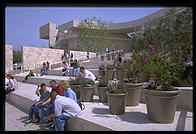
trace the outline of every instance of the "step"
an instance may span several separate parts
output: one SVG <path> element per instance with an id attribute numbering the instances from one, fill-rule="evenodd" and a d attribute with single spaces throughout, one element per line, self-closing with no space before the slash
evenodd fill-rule
<path id="1" fill-rule="evenodd" d="M 62 76 L 46 75 L 40 76 L 36 76 L 28 77 L 28 80 L 25 80 L 25 75 L 26 77 L 27 73 L 22 73 L 20 74 L 15 74 L 14 77 L 17 81 L 22 82 L 34 84 L 38 85 L 36 84 L 40 83 L 44 83 L 48 86 L 49 86 L 49 82 L 52 80 L 56 80 L 54 81 L 59 82 L 62 80 L 64 80 L 68 81 L 70 79 L 75 79 L 75 77 Z"/>
<path id="2" fill-rule="evenodd" d="M 132 107 L 128 106 L 126 106 L 125 113 L 121 115 L 115 115 L 109 114 L 109 108 L 108 103 L 102 103 L 98 102 L 98 96 L 94 95 L 94 102 L 84 102 L 85 106 L 85 108 L 81 115 L 77 117 L 75 117 L 69 120 L 67 126 L 69 131 L 92 131 L 90 130 L 99 131 L 108 131 L 112 130 L 117 131 L 178 131 L 176 130 L 185 131 L 191 131 L 193 130 L 192 125 L 192 116 L 193 118 L 192 112 L 184 110 L 185 109 L 177 109 L 175 116 L 174 122 L 169 124 L 164 124 L 154 123 L 150 120 L 149 119 L 147 114 L 146 105 L 143 103 L 141 103 L 137 106 Z M 19 89 L 7 95 L 7 100 L 9 103 L 13 103 L 28 113 L 28 108 L 32 105 L 33 101 L 33 100 L 38 99 L 36 95 L 34 93 L 36 89 L 36 85 L 24 83 L 19 83 Z"/>
<path id="3" fill-rule="evenodd" d="M 28 114 L 22 111 L 15 106 L 10 104 L 6 102 L 5 103 L 5 131 L 50 131 L 50 130 L 46 128 L 41 125 L 33 123 L 31 123 L 27 125 L 25 123 L 28 118 Z"/>

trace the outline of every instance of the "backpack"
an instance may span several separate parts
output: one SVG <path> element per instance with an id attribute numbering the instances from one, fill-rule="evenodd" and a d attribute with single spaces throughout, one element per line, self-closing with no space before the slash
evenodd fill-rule
<path id="1" fill-rule="evenodd" d="M 82 110 L 86 109 L 85 108 L 85 105 L 84 104 L 81 100 L 77 100 L 77 103 L 81 109 Z"/>

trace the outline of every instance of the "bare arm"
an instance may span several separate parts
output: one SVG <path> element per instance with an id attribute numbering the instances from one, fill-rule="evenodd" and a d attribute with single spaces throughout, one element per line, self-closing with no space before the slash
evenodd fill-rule
<path id="1" fill-rule="evenodd" d="M 47 100 L 43 103 L 43 105 L 47 105 L 51 102 L 51 98 L 47 98 L 49 99 Z"/>

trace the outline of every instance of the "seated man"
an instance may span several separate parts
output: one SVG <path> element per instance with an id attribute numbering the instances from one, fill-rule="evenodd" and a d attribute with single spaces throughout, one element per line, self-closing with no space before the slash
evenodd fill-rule
<path id="1" fill-rule="evenodd" d="M 62 68 L 63 76 L 65 76 L 66 72 L 69 74 L 69 66 L 67 62 L 65 61 L 61 62 L 64 64 L 62 64 L 63 70 Z"/>
<path id="2" fill-rule="evenodd" d="M 91 80 L 95 81 L 96 79 L 96 78 L 93 73 L 83 67 L 80 67 L 79 78 L 80 78 L 86 81 Z"/>
<path id="3" fill-rule="evenodd" d="M 6 78 L 4 79 L 6 80 L 5 83 L 5 94 L 7 94 L 15 90 L 15 88 L 16 90 L 18 85 L 16 80 L 11 74 L 7 74 Z"/>
<path id="4" fill-rule="evenodd" d="M 66 129 L 66 123 L 69 118 L 75 117 L 81 115 L 81 109 L 77 103 L 71 99 L 67 97 L 63 96 L 58 96 L 56 92 L 51 92 L 50 97 L 51 97 L 51 101 L 54 102 L 55 108 L 54 113 L 51 117 L 55 119 L 55 130 L 58 131 L 65 131 Z"/>
<path id="5" fill-rule="evenodd" d="M 40 84 L 42 85 L 38 84 L 37 90 L 35 92 L 36 95 L 40 96 L 40 97 L 39 101 L 32 105 L 29 110 L 29 117 L 27 121 L 26 120 L 26 124 L 30 124 L 28 123 L 32 122 L 33 117 L 33 113 L 35 113 L 35 123 L 39 122 L 40 118 L 39 117 L 39 108 L 41 108 L 44 102 L 49 98 L 50 94 L 49 90 L 47 90 L 45 83 Z M 46 114 L 44 110 L 42 108 L 42 117 L 43 119 Z M 39 89 L 40 87 L 41 85 L 41 89 Z"/>

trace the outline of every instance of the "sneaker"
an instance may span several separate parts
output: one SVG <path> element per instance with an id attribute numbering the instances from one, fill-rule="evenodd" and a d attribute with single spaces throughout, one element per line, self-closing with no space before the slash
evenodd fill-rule
<path id="1" fill-rule="evenodd" d="M 53 121 L 51 121 L 47 123 L 42 124 L 46 127 L 50 127 L 53 123 Z"/>
<path id="2" fill-rule="evenodd" d="M 38 123 L 40 120 L 41 119 L 35 119 L 34 123 Z"/>
<path id="3" fill-rule="evenodd" d="M 27 124 L 28 124 L 32 122 L 32 120 L 28 120 L 24 123 Z"/>

